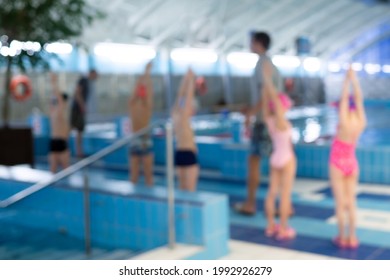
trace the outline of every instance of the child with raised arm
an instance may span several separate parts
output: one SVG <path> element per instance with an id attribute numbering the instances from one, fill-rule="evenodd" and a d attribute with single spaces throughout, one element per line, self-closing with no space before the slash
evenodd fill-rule
<path id="1" fill-rule="evenodd" d="M 153 111 L 153 99 L 154 95 L 153 86 L 151 78 L 151 72 L 152 64 L 150 61 L 146 66 L 143 74 L 137 81 L 132 94 L 129 99 L 129 113 L 132 124 L 132 129 L 134 133 L 149 126 Z M 145 177 L 145 184 L 150 187 L 153 185 L 153 166 L 154 162 L 153 147 L 153 143 L 151 137 L 150 132 L 147 132 L 131 141 L 130 146 L 130 163 L 129 170 L 131 175 L 130 178 L 131 182 L 135 184 L 138 182 L 141 164 L 142 164 Z"/>
<path id="2" fill-rule="evenodd" d="M 339 121 L 336 135 L 331 146 L 329 168 L 331 185 L 335 201 L 335 208 L 339 231 L 338 236 L 333 239 L 334 244 L 341 248 L 348 248 L 353 249 L 358 247 L 359 243 L 356 234 L 356 188 L 358 183 L 359 173 L 359 167 L 355 152 L 357 142 L 366 125 L 366 119 L 361 89 L 355 73 L 350 67 L 346 75 L 339 104 Z M 352 83 L 353 93 L 352 101 L 350 104 L 349 91 Z"/>
<path id="3" fill-rule="evenodd" d="M 68 142 L 70 130 L 67 114 L 67 94 L 61 94 L 59 88 L 56 74 L 51 74 L 51 78 L 52 90 L 53 94 L 50 106 L 50 117 L 51 135 L 49 147 L 49 157 L 50 169 L 54 174 L 57 170 L 58 166 L 62 166 L 62 168 L 68 167 L 70 162 L 70 153 L 68 147 Z"/>
<path id="4" fill-rule="evenodd" d="M 286 113 L 293 104 L 287 95 L 277 92 L 270 78 L 272 75 L 264 75 L 264 99 L 262 105 L 263 116 L 272 141 L 272 152 L 270 158 L 270 180 L 269 187 L 265 202 L 265 209 L 267 220 L 267 226 L 265 230 L 265 235 L 269 237 L 274 237 L 278 240 L 289 240 L 295 238 L 296 234 L 295 230 L 288 226 L 288 220 L 291 210 L 291 193 L 296 174 L 296 169 L 297 161 L 294 153 L 292 141 L 292 125 L 286 117 Z M 280 204 L 279 208 L 280 218 L 280 225 L 275 224 L 276 200 L 280 195 Z M 269 64 L 264 66 L 264 71 L 272 71 L 271 65 Z"/>
<path id="5" fill-rule="evenodd" d="M 199 167 L 197 157 L 197 148 L 195 143 L 194 134 L 191 124 L 191 117 L 196 113 L 196 103 L 194 99 L 195 85 L 195 76 L 192 70 L 188 70 L 181 83 L 179 91 L 172 112 L 172 116 L 177 144 L 176 142 L 175 162 L 179 181 L 180 190 L 195 191 L 197 183 L 199 171 Z"/>

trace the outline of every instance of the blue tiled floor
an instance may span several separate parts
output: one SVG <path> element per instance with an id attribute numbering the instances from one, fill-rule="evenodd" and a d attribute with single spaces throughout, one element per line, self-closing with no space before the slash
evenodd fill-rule
<path id="1" fill-rule="evenodd" d="M 388 201 L 390 204 L 390 195 L 386 195 L 372 194 L 368 194 L 362 193 L 358 195 L 358 199 L 362 198 L 363 199 L 368 199 L 380 201 Z"/>
<path id="2" fill-rule="evenodd" d="M 390 203 L 390 195 L 388 194 L 370 194 L 362 192 L 364 193 L 358 193 L 358 199 L 367 199 L 379 201 L 389 201 Z M 332 197 L 332 190 L 329 188 L 326 188 L 317 192 L 327 196 L 328 197 Z"/>
<path id="3" fill-rule="evenodd" d="M 330 209 L 324 209 L 323 207 L 319 207 L 308 205 L 303 205 L 295 203 L 293 206 L 294 208 L 294 216 L 304 217 L 308 218 L 324 220 L 334 215 L 334 210 Z M 230 200 L 230 204 L 233 205 L 238 202 L 242 202 L 243 198 L 239 196 L 233 195 L 229 196 Z M 261 199 L 257 199 L 257 210 L 259 211 L 263 211 L 264 199 L 259 198 Z"/>
<path id="4" fill-rule="evenodd" d="M 326 255 L 334 257 L 350 259 L 387 259 L 390 255 L 390 248 L 380 248 L 363 244 L 356 250 L 347 250 L 339 249 L 332 244 L 330 239 L 324 239 L 303 235 L 298 235 L 297 238 L 291 241 L 280 242 L 267 237 L 263 234 L 263 231 L 253 227 L 243 226 L 231 225 L 231 238 L 234 239 L 272 246 L 318 254 Z"/>

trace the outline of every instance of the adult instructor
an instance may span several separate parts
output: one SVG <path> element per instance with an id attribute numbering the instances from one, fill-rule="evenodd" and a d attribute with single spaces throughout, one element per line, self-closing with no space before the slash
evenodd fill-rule
<path id="1" fill-rule="evenodd" d="M 251 79 L 251 90 L 250 107 L 245 112 L 245 125 L 248 130 L 251 123 L 250 121 L 253 115 L 256 118 L 251 130 L 250 153 L 248 160 L 247 191 L 247 198 L 245 202 L 234 204 L 234 209 L 239 213 L 245 215 L 252 215 L 256 214 L 256 199 L 257 189 L 260 182 L 260 166 L 262 158 L 269 156 L 272 150 L 272 144 L 265 124 L 262 115 L 261 106 L 264 84 L 264 75 L 271 75 L 270 79 L 279 93 L 283 88 L 283 82 L 278 70 L 267 53 L 271 45 L 271 37 L 265 32 L 252 32 L 250 47 L 252 52 L 257 54 L 259 58 Z M 267 61 L 272 64 L 272 72 L 264 71 L 264 66 Z"/>
<path id="2" fill-rule="evenodd" d="M 82 136 L 85 126 L 86 120 L 86 116 L 88 109 L 88 100 L 91 99 L 91 95 L 96 94 L 95 91 L 94 83 L 98 76 L 96 70 L 91 69 L 87 77 L 81 77 L 78 81 L 73 100 L 71 110 L 71 127 L 77 131 L 76 138 L 76 157 L 83 157 L 84 155 L 82 145 Z"/>

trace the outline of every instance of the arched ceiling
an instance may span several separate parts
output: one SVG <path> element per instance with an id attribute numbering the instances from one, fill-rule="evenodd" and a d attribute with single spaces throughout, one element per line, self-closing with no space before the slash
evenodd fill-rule
<path id="1" fill-rule="evenodd" d="M 214 48 L 222 52 L 248 49 L 248 31 L 253 30 L 265 30 L 271 33 L 273 40 L 272 53 L 295 53 L 295 39 L 300 35 L 308 36 L 312 43 L 312 54 L 325 58 L 331 56 L 333 52 L 347 44 L 362 33 L 383 22 L 390 19 L 390 5 L 385 3 L 380 4 L 365 0 L 228 0 L 88 0 L 90 4 L 99 8 L 106 13 L 106 18 L 95 23 L 84 31 L 84 35 L 80 39 L 82 43 L 91 46 L 98 42 L 108 42 L 142 44 L 150 44 L 158 48 L 171 48 L 184 46 Z"/>

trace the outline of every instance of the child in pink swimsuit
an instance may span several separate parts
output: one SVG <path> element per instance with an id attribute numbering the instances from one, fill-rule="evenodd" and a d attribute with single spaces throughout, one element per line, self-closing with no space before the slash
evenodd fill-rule
<path id="1" fill-rule="evenodd" d="M 330 160 L 330 164 L 337 168 L 342 172 L 344 176 L 350 176 L 356 173 L 359 169 L 358 164 L 355 153 L 356 145 L 355 143 L 350 143 L 344 142 L 335 137 L 331 147 Z"/>
<path id="2" fill-rule="evenodd" d="M 285 114 L 292 104 L 288 96 L 284 94 L 278 94 L 273 86 L 272 81 L 265 79 L 264 98 L 262 106 L 264 117 L 272 142 L 273 150 L 270 159 L 270 183 L 269 188 L 265 202 L 265 210 L 267 218 L 267 227 L 264 234 L 269 237 L 274 237 L 278 240 L 289 240 L 295 238 L 296 234 L 295 230 L 287 225 L 291 209 L 291 193 L 296 173 L 296 158 L 293 150 L 292 139 L 292 127 Z M 276 205 L 276 199 L 280 195 L 280 225 L 276 225 L 274 216 Z"/>
<path id="3" fill-rule="evenodd" d="M 284 167 L 290 160 L 294 155 L 292 144 L 292 128 L 290 123 L 288 123 L 288 127 L 284 130 L 280 130 L 276 127 L 275 120 L 271 117 L 266 119 L 267 126 L 272 142 L 272 147 L 273 147 L 270 159 L 270 166 L 279 169 Z M 281 101 L 286 95 L 282 94 L 277 95 Z M 282 103 L 283 107 L 287 109 L 289 105 Z"/>
<path id="4" fill-rule="evenodd" d="M 341 99 L 338 105 L 339 109 L 339 123 L 336 135 L 331 147 L 329 164 L 330 180 L 336 206 L 335 207 L 339 233 L 333 240 L 334 244 L 339 247 L 353 249 L 358 247 L 359 243 L 356 234 L 356 187 L 358 182 L 359 172 L 358 162 L 355 153 L 356 144 L 366 125 L 366 121 L 361 90 L 356 75 L 351 68 L 349 69 L 344 82 Z M 349 97 L 349 91 L 350 83 L 352 84 L 353 90 L 352 101 Z M 347 213 L 347 218 L 344 217 Z"/>

